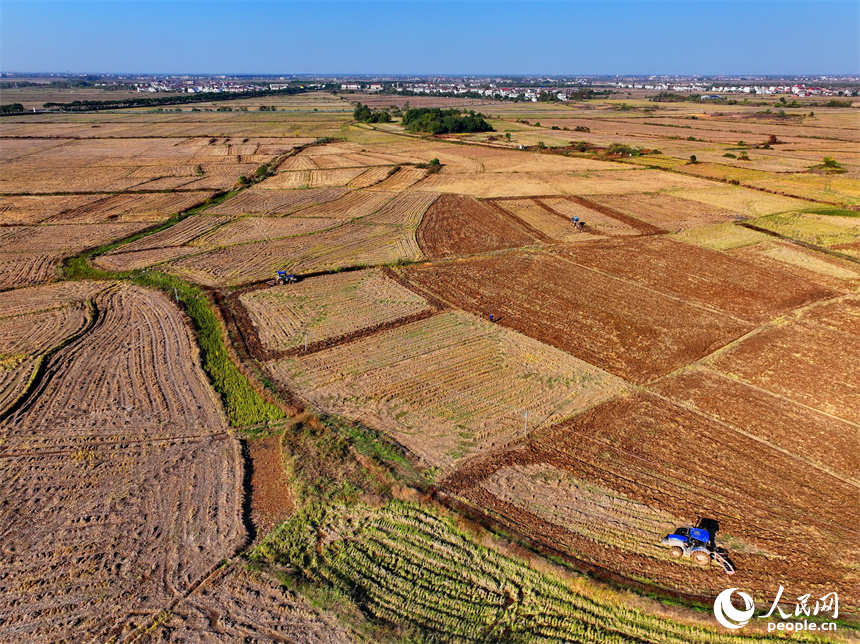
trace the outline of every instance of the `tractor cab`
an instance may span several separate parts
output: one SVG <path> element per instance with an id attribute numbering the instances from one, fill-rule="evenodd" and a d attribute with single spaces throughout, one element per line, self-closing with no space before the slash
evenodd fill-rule
<path id="1" fill-rule="evenodd" d="M 285 271 L 277 271 L 276 283 L 280 285 L 291 284 L 298 282 L 298 278 L 293 274 L 289 274 Z"/>
<path id="2" fill-rule="evenodd" d="M 713 540 L 711 532 L 703 528 L 679 527 L 671 534 L 666 535 L 661 541 L 662 545 L 670 547 L 670 556 L 677 559 L 684 558 L 689 558 L 702 567 L 709 566 L 712 560 L 721 565 L 726 573 L 730 575 L 735 573 L 735 567 L 728 558 L 728 552 L 721 548 L 717 548 Z"/>

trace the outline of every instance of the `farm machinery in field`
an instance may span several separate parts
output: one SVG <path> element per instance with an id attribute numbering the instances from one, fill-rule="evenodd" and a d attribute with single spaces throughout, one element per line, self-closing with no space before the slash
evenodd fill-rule
<path id="1" fill-rule="evenodd" d="M 708 566 L 714 561 L 722 566 L 727 575 L 735 574 L 735 567 L 729 559 L 725 550 L 716 546 L 710 532 L 704 528 L 682 527 L 677 529 L 673 533 L 665 536 L 661 541 L 662 545 L 670 547 L 670 556 L 677 559 L 684 558 L 690 558 L 695 563 L 703 567 Z"/>
<path id="2" fill-rule="evenodd" d="M 281 285 L 293 284 L 298 282 L 299 280 L 297 276 L 292 274 L 289 274 L 285 271 L 277 271 L 276 276 L 274 280 L 270 280 L 266 283 L 270 286 Z"/>

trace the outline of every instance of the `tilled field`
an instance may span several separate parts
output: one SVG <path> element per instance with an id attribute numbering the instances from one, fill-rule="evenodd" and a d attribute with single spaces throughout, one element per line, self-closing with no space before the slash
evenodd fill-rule
<path id="1" fill-rule="evenodd" d="M 597 195 L 590 198 L 594 202 L 625 213 L 654 225 L 671 231 L 736 220 L 739 214 L 728 209 L 707 205 L 678 196 L 659 193 L 654 194 L 606 195 Z"/>
<path id="2" fill-rule="evenodd" d="M 638 552 L 624 544 L 624 538 L 609 526 L 600 535 L 600 513 L 634 501 L 643 516 L 687 518 L 706 517 L 720 522 L 716 541 L 726 543 L 738 571 L 733 580 L 760 598 L 773 595 L 773 587 L 782 582 L 790 593 L 811 592 L 821 594 L 834 590 L 856 599 L 860 584 L 852 563 L 860 553 L 857 544 L 858 528 L 857 484 L 843 481 L 757 439 L 728 431 L 721 424 L 648 393 L 612 400 L 549 429 L 536 432 L 526 445 L 467 465 L 443 483 L 441 490 L 486 512 L 509 528 L 604 571 L 650 580 L 657 585 L 687 593 L 711 595 L 726 587 L 726 576 L 717 568 L 696 568 L 687 561 L 669 560 L 662 549 L 651 548 L 663 523 L 656 523 L 650 538 L 642 541 Z M 533 476 L 510 489 L 499 490 L 500 477 L 545 471 L 558 471 L 555 480 Z M 586 482 L 581 492 L 563 477 Z M 567 493 L 559 495 L 559 485 L 566 485 Z M 632 518 L 621 524 L 633 527 Z M 572 503 L 571 495 L 582 503 Z"/>
<path id="3" fill-rule="evenodd" d="M 561 419 L 600 400 L 621 388 L 619 380 L 558 350 L 462 312 L 447 312 L 328 349 L 270 364 L 271 375 L 317 407 L 331 413 L 342 414 L 386 431 L 429 465 L 450 467 L 455 461 L 521 437 L 530 419 L 531 427 Z"/>
<path id="4" fill-rule="evenodd" d="M 563 198 L 545 198 L 539 200 L 546 208 L 569 220 L 574 217 L 579 217 L 585 224 L 584 231 L 594 234 L 605 235 L 611 237 L 627 237 L 658 234 L 665 232 L 664 230 L 616 210 L 601 205 L 595 201 L 579 197 L 567 197 Z"/>
<path id="5" fill-rule="evenodd" d="M 702 358 L 752 329 L 751 325 L 720 312 L 715 312 L 644 287 L 633 282 L 579 266 L 546 253 L 516 251 L 489 258 L 477 258 L 454 263 L 417 265 L 404 270 L 407 279 L 449 304 L 485 317 L 491 314 L 503 325 L 564 350 L 585 361 L 634 382 L 642 383 Z"/>
<path id="6" fill-rule="evenodd" d="M 530 226 L 553 240 L 568 243 L 581 242 L 596 239 L 602 237 L 593 226 L 587 230 L 573 227 L 570 215 L 564 215 L 548 206 L 545 201 L 534 198 L 515 199 L 493 200 L 496 204 L 520 219 Z M 588 218 L 589 212 L 582 212 L 583 218 Z"/>
<path id="7" fill-rule="evenodd" d="M 584 267 L 633 282 L 663 294 L 727 313 L 748 322 L 759 323 L 766 322 L 786 312 L 818 300 L 833 296 L 836 292 L 807 282 L 787 279 L 785 273 L 770 269 L 717 252 L 678 242 L 662 237 L 648 237 L 633 240 L 597 242 L 586 246 L 558 247 L 548 251 L 562 260 L 567 260 Z"/>
<path id="8" fill-rule="evenodd" d="M 661 381 L 653 387 L 654 391 L 725 425 L 728 430 L 740 432 L 793 457 L 811 467 L 817 468 L 845 481 L 860 485 L 860 453 L 857 449 L 858 430 L 856 426 L 792 401 L 782 396 L 738 382 L 707 369 L 694 369 Z"/>
<path id="9" fill-rule="evenodd" d="M 860 362 L 845 357 L 860 355 L 860 336 L 850 330 L 850 322 L 843 328 L 838 319 L 853 320 L 856 315 L 856 300 L 844 300 L 838 304 L 831 304 L 819 317 L 814 308 L 796 321 L 763 329 L 714 359 L 711 364 L 719 371 L 795 401 L 856 424 L 860 422 Z M 822 377 L 821 373 L 834 374 L 834 377 Z"/>
<path id="10" fill-rule="evenodd" d="M 426 212 L 417 234 L 419 246 L 428 257 L 435 258 L 477 253 L 505 248 L 523 246 L 535 243 L 539 239 L 539 235 L 511 216 L 466 196 L 445 194 L 439 197 Z"/>
<path id="11" fill-rule="evenodd" d="M 860 284 L 860 266 L 856 263 L 801 247 L 795 244 L 768 240 L 731 251 L 732 255 L 749 260 L 760 265 L 775 268 L 792 276 L 799 281 L 818 283 L 833 288 L 845 291 L 856 291 Z"/>

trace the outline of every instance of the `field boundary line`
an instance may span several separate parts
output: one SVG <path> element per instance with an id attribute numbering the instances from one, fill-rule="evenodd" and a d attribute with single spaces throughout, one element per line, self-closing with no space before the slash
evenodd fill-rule
<path id="1" fill-rule="evenodd" d="M 578 267 L 612 279 L 617 280 L 635 287 L 639 287 L 649 292 L 705 311 L 709 313 L 718 315 L 732 320 L 744 326 L 756 325 L 755 323 L 738 317 L 727 311 L 713 307 L 705 303 L 690 299 L 683 299 L 681 296 L 657 290 L 645 284 L 639 283 L 624 277 L 603 271 L 599 269 L 580 264 L 573 259 L 568 257 L 555 255 L 543 249 L 538 249 L 538 252 L 542 252 L 552 258 L 570 263 Z"/>
<path id="2" fill-rule="evenodd" d="M 844 253 L 789 237 L 780 233 L 744 221 L 742 222 L 735 222 L 736 225 L 780 239 L 800 246 L 808 249 L 820 252 L 841 259 L 860 264 L 860 259 Z"/>
<path id="3" fill-rule="evenodd" d="M 699 408 L 694 404 L 685 402 L 657 392 L 649 390 L 649 393 L 670 403 L 686 409 L 691 412 L 704 417 L 730 430 L 756 441 L 765 446 L 803 463 L 837 479 L 844 483 L 860 490 L 860 480 L 842 475 L 823 465 L 790 451 L 754 434 Z"/>
<path id="4" fill-rule="evenodd" d="M 537 242 L 542 242 L 546 244 L 556 244 L 561 242 L 553 239 L 512 213 L 509 212 L 494 200 L 488 199 L 483 201 L 494 211 L 505 220 L 519 228 L 525 232 Z"/>
<path id="5" fill-rule="evenodd" d="M 24 390 L 0 415 L 0 424 L 5 422 L 23 410 L 25 411 L 28 404 L 39 395 L 51 378 L 48 371 L 55 356 L 66 348 L 74 345 L 86 337 L 99 323 L 101 315 L 94 299 L 89 299 L 86 303 L 89 315 L 87 322 L 82 329 L 58 343 L 40 356 Z"/>
<path id="6" fill-rule="evenodd" d="M 860 431 L 860 424 L 850 420 L 811 406 L 784 395 L 771 391 L 753 383 L 740 379 L 732 374 L 717 370 L 709 365 L 705 364 L 704 367 L 722 376 L 760 392 L 820 414 L 824 415 L 835 420 L 840 421 L 854 427 Z"/>
<path id="7" fill-rule="evenodd" d="M 733 349 L 739 344 L 759 333 L 771 329 L 781 321 L 792 315 L 796 316 L 807 310 L 848 297 L 852 294 L 840 293 L 833 296 L 814 301 L 790 310 L 775 318 L 756 326 L 748 332 L 701 358 L 677 369 L 648 383 L 650 384 L 671 376 L 695 365 L 710 367 L 708 363 L 718 358 L 725 353 Z"/>

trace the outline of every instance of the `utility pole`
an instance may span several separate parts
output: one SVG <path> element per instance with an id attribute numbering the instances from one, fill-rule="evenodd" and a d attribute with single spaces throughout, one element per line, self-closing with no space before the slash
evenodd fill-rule
<path id="1" fill-rule="evenodd" d="M 527 439 L 528 433 L 528 423 L 529 411 L 527 410 L 525 411 L 524 430 L 524 437 L 526 437 Z"/>

